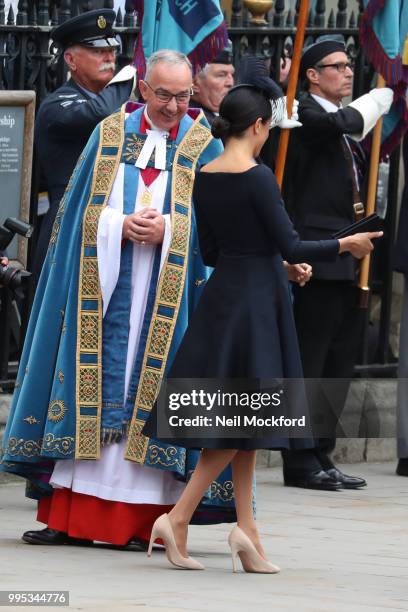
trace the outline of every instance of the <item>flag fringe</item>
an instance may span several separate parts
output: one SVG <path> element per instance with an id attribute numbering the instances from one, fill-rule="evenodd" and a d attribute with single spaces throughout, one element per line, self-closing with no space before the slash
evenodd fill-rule
<path id="1" fill-rule="evenodd" d="M 389 156 L 400 141 L 408 128 L 408 110 L 405 99 L 408 81 L 408 68 L 403 65 L 401 54 L 399 54 L 394 58 L 390 58 L 385 51 L 374 30 L 372 24 L 373 20 L 385 6 L 387 0 L 369 0 L 362 16 L 360 27 L 360 37 L 361 45 L 366 56 L 373 66 L 377 73 L 381 74 L 384 78 L 387 86 L 392 87 L 394 91 L 393 109 L 395 110 L 399 117 L 398 121 L 391 132 L 382 142 L 381 146 L 380 159 L 383 160 Z M 367 151 L 371 151 L 371 145 L 372 135 L 365 140 L 364 147 Z"/>
<path id="2" fill-rule="evenodd" d="M 400 53 L 394 58 L 390 58 L 385 51 L 372 28 L 371 19 L 369 12 L 365 12 L 362 18 L 360 29 L 360 38 L 365 54 L 374 67 L 376 71 L 382 75 L 388 85 L 395 85 L 401 81 L 403 77 L 402 64 L 402 59 Z M 381 4 L 381 0 L 373 0 L 368 4 Z"/>
<path id="3" fill-rule="evenodd" d="M 193 73 L 194 75 L 202 69 L 207 64 L 217 57 L 218 52 L 222 50 L 227 46 L 228 40 L 228 31 L 224 20 L 218 27 L 205 38 L 200 43 L 188 56 L 193 68 Z"/>

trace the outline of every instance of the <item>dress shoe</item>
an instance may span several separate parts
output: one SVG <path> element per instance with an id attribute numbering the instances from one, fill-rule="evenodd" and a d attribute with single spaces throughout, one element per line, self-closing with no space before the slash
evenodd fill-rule
<path id="1" fill-rule="evenodd" d="M 396 474 L 402 476 L 408 476 L 408 458 L 400 458 L 398 462 L 396 470 Z"/>
<path id="2" fill-rule="evenodd" d="M 333 478 L 340 482 L 345 489 L 358 489 L 363 487 L 367 485 L 367 482 L 363 478 L 352 476 L 347 475 L 342 472 L 336 467 L 326 470 L 326 473 Z"/>
<path id="3" fill-rule="evenodd" d="M 132 538 L 132 539 L 128 541 L 124 548 L 132 548 L 132 550 L 142 551 L 146 552 L 148 549 L 149 542 L 145 540 L 137 538 Z"/>
<path id="4" fill-rule="evenodd" d="M 31 544 L 46 545 L 60 545 L 67 544 L 72 545 L 89 546 L 93 544 L 92 540 L 74 538 L 63 532 L 48 528 L 41 530 L 28 531 L 23 534 L 22 539 L 24 541 Z"/>
<path id="5" fill-rule="evenodd" d="M 229 535 L 228 542 L 231 548 L 233 571 L 235 574 L 236 570 L 236 559 L 239 555 L 244 571 L 250 573 L 261 573 L 272 574 L 280 572 L 280 568 L 262 557 L 258 552 L 250 539 L 240 527 L 235 526 Z"/>
<path id="6" fill-rule="evenodd" d="M 164 544 L 167 558 L 172 564 L 181 569 L 196 570 L 203 570 L 204 566 L 200 563 L 191 557 L 186 557 L 182 556 L 177 547 L 172 528 L 168 514 L 162 514 L 155 522 L 153 526 L 147 555 L 151 556 L 153 544 L 157 538 L 161 538 Z"/>
<path id="7" fill-rule="evenodd" d="M 301 488 L 322 490 L 335 491 L 342 489 L 343 485 L 340 481 L 323 470 L 315 472 L 309 472 L 299 475 L 292 476 L 284 473 L 284 482 L 285 486 L 299 487 Z"/>

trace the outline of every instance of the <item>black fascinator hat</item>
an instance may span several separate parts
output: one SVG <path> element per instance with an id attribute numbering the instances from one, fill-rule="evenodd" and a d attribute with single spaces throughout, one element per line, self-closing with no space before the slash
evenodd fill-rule
<path id="1" fill-rule="evenodd" d="M 269 77 L 267 69 L 263 60 L 249 54 L 243 57 L 240 63 L 238 85 L 230 89 L 221 103 L 218 116 L 214 121 L 212 127 L 213 136 L 224 140 L 231 136 L 239 137 L 251 125 L 258 119 L 273 126 L 286 116 L 286 106 L 282 91 L 278 85 Z"/>
<path id="2" fill-rule="evenodd" d="M 269 76 L 264 60 L 251 54 L 247 54 L 242 57 L 240 62 L 238 74 L 238 81 L 239 85 L 251 85 L 262 91 L 269 100 L 276 100 L 283 97 L 283 92 L 276 82 Z"/>

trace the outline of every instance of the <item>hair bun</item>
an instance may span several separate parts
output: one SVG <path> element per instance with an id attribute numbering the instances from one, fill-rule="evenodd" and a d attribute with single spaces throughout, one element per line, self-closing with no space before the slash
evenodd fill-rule
<path id="1" fill-rule="evenodd" d="M 214 120 L 212 126 L 211 131 L 214 138 L 221 138 L 227 137 L 231 127 L 231 124 L 229 120 L 221 116 L 217 116 Z"/>

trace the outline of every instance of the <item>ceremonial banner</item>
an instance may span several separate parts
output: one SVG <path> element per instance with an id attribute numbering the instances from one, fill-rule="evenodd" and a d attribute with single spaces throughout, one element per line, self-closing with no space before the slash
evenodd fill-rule
<path id="1" fill-rule="evenodd" d="M 138 42 L 133 63 L 136 65 L 139 78 L 144 78 L 146 60 L 153 52 L 164 48 L 176 50 L 188 55 L 195 71 L 198 67 L 202 67 L 226 46 L 228 40 L 227 31 L 220 5 L 219 0 L 133 0 L 135 8 L 138 13 L 138 21 L 140 28 Z"/>
<path id="2" fill-rule="evenodd" d="M 373 65 L 376 71 L 384 77 L 387 86 L 392 87 L 394 91 L 394 101 L 389 113 L 384 117 L 382 135 L 381 158 L 387 157 L 400 141 L 404 133 L 408 128 L 408 111 L 406 98 L 408 83 L 408 0 L 363 0 L 365 8 L 361 21 L 360 36 L 362 47 L 367 57 Z"/>

